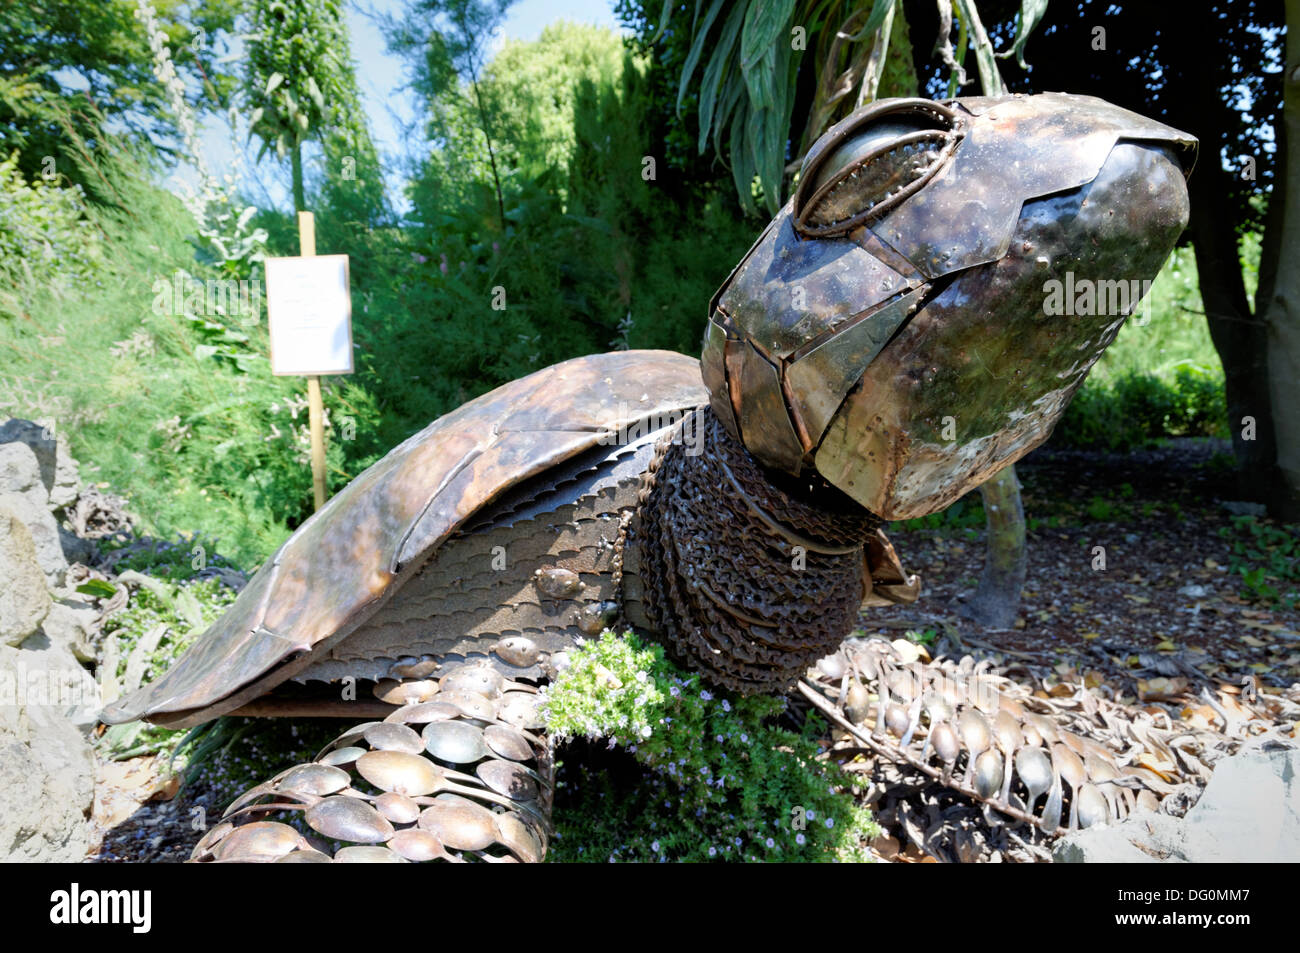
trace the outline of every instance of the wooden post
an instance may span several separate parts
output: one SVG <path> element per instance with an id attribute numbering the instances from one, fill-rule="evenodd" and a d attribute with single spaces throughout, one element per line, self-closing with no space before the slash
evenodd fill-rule
<path id="1" fill-rule="evenodd" d="M 307 380 L 309 407 L 309 420 L 311 444 L 311 461 L 315 510 L 319 510 L 326 502 L 326 465 L 323 423 L 323 406 L 319 375 L 308 375 Z M 300 255 L 305 258 L 316 255 L 313 212 L 302 211 L 297 213 L 300 242 Z"/>

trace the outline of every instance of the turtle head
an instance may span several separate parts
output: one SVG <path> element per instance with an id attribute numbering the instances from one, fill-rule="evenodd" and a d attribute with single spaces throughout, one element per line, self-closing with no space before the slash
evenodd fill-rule
<path id="1" fill-rule="evenodd" d="M 1045 94 L 932 102 L 918 99 L 884 100 L 860 110 L 832 128 L 808 151 L 795 193 L 714 296 L 701 364 L 715 414 L 764 466 L 797 475 L 809 468 L 883 519 L 909 518 L 940 510 L 1044 441 L 1095 361 L 1139 303 L 1188 221 L 1187 181 L 1197 142 L 1189 135 L 1091 97 Z"/>

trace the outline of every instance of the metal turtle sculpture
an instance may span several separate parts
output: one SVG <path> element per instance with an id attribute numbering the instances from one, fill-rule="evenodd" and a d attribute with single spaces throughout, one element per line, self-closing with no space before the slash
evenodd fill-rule
<path id="1" fill-rule="evenodd" d="M 701 361 L 661 351 L 628 351 L 571 360 L 502 386 L 430 424 L 351 482 L 268 559 L 230 609 L 161 678 L 108 708 L 103 719 L 186 727 L 223 715 L 373 717 L 342 735 L 312 763 L 293 767 L 241 796 L 194 850 L 197 861 L 542 860 L 548 839 L 553 767 L 537 694 L 574 642 L 618 621 L 653 637 L 712 684 L 742 693 L 790 691 L 809 669 L 830 714 L 962 790 L 1043 824 L 1059 824 L 1067 779 L 1074 824 L 1120 814 L 1133 800 L 1100 789 L 1119 774 L 1116 751 L 1052 725 L 1023 704 L 900 686 L 901 665 L 860 646 L 837 651 L 865 606 L 913 600 L 919 591 L 880 529 L 882 521 L 934 513 L 1040 444 L 1138 299 L 1058 317 L 1043 307 L 1049 281 L 1128 288 L 1155 275 L 1186 224 L 1193 137 L 1091 97 L 1049 94 L 949 100 L 885 100 L 858 111 L 824 134 L 804 160 L 798 189 L 713 298 Z M 313 837 L 265 817 L 300 810 Z M 1034 799 L 1051 786 L 1052 797 L 1055 821 L 1034 813 Z M 345 702 L 340 684 L 374 683 Z"/>

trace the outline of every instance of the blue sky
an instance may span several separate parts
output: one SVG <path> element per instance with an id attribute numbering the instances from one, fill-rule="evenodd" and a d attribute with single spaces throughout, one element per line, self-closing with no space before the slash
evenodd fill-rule
<path id="1" fill-rule="evenodd" d="M 396 15 L 404 5 L 398 0 L 364 0 L 361 5 L 350 1 L 347 6 L 353 54 L 373 136 L 388 166 L 396 166 L 395 159 L 412 145 L 400 132 L 417 118 L 417 103 L 412 95 L 401 88 L 408 82 L 403 61 L 387 54 L 379 25 L 365 11 Z M 508 12 L 505 21 L 489 48 L 496 51 L 506 39 L 535 40 L 547 24 L 560 20 L 595 24 L 618 30 L 612 0 L 520 0 Z M 246 184 L 257 204 L 289 205 L 289 177 L 286 163 L 277 163 L 271 154 L 258 166 L 251 165 L 256 151 L 232 142 L 226 123 L 213 121 L 204 128 L 203 141 L 209 164 L 218 176 L 229 168 L 234 148 L 245 148 Z M 399 175 L 390 174 L 390 191 L 399 208 L 404 206 Z M 177 174 L 192 181 L 192 173 L 181 169 Z"/>

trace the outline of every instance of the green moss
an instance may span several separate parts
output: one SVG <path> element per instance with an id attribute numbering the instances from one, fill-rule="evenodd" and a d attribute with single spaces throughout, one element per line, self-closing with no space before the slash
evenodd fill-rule
<path id="1" fill-rule="evenodd" d="M 765 696 L 743 698 L 703 687 L 698 675 L 687 673 L 666 659 L 660 646 L 643 643 L 630 633 L 620 637 L 609 632 L 573 652 L 572 662 L 546 694 L 545 707 L 549 729 L 557 739 L 605 740 L 636 760 L 603 767 L 586 758 L 576 769 L 561 770 L 562 794 L 557 799 L 556 826 L 559 833 L 550 858 L 557 861 L 698 861 L 717 860 L 800 861 L 865 859 L 865 841 L 879 833 L 868 812 L 855 803 L 854 778 L 818 758 L 817 723 L 809 721 L 802 735 L 771 723 L 785 708 L 784 698 Z"/>

